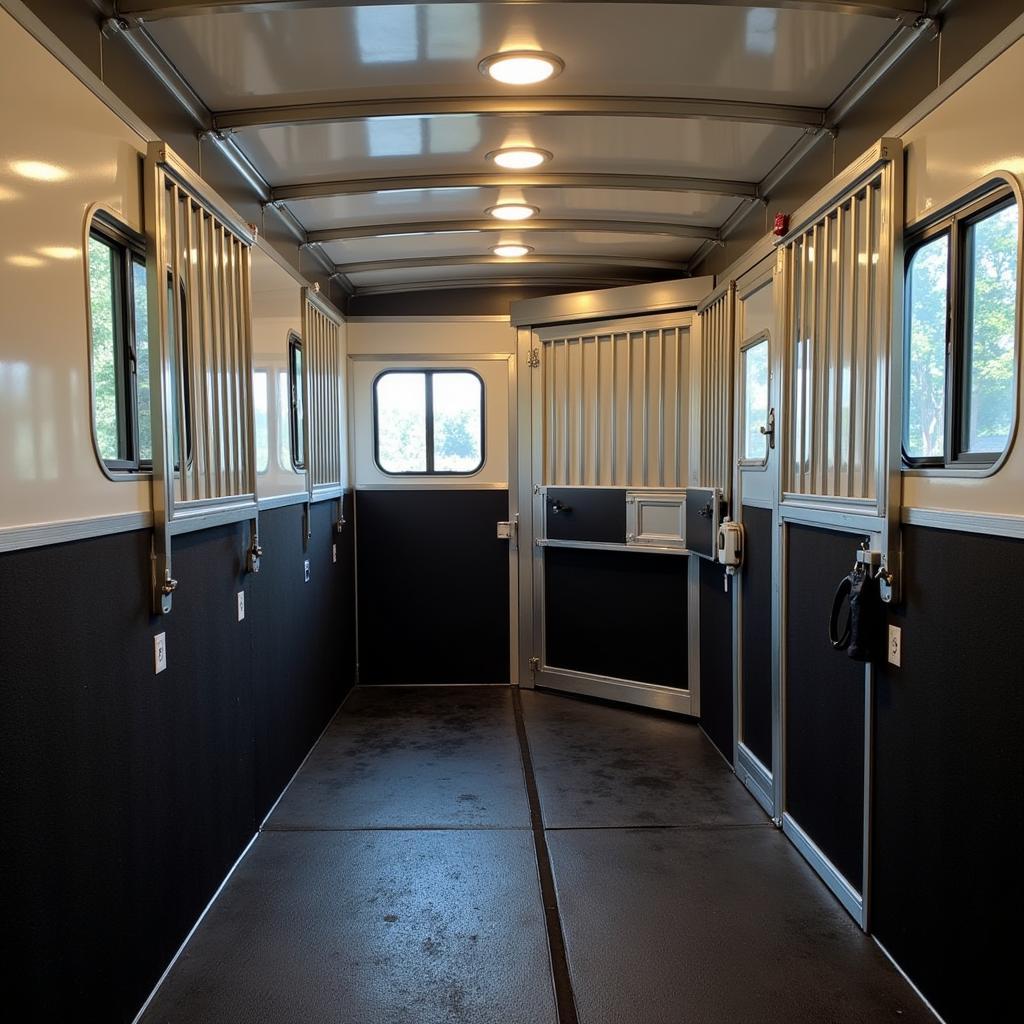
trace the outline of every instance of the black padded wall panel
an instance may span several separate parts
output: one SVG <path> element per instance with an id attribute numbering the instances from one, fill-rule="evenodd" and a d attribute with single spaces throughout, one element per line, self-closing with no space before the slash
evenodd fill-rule
<path id="1" fill-rule="evenodd" d="M 553 539 L 585 541 L 624 544 L 626 540 L 626 493 L 625 489 L 605 488 L 559 488 L 549 487 L 546 492 L 545 513 L 547 537 Z M 563 507 L 557 514 L 554 509 L 556 501 Z"/>
<path id="2" fill-rule="evenodd" d="M 741 642 L 742 646 L 741 711 L 741 738 L 746 747 L 771 771 L 772 761 L 772 510 L 746 505 L 743 509 L 745 536 L 742 571 L 742 591 Z"/>
<path id="3" fill-rule="evenodd" d="M 841 579 L 851 571 L 860 539 L 857 535 L 798 525 L 788 526 L 787 619 L 787 666 L 785 710 L 786 744 L 786 809 L 857 891 L 861 890 L 863 865 L 865 666 L 832 649 L 828 636 L 828 620 L 833 594 Z"/>
<path id="4" fill-rule="evenodd" d="M 871 919 L 874 932 L 948 1024 L 1003 1019 L 1018 997 L 1017 963 L 1024 898 L 1020 866 L 1024 861 L 1024 763 L 1020 754 L 1024 744 L 1024 541 L 915 527 L 904 528 L 904 604 L 888 616 L 902 631 L 902 668 L 881 665 L 876 682 Z"/>
<path id="5" fill-rule="evenodd" d="M 357 495 L 359 674 L 360 684 L 473 684 L 509 682 L 510 626 L 509 585 L 509 541 L 496 538 L 496 524 L 509 518 L 508 491 L 496 489 L 401 490 L 359 491 Z"/>
<path id="6" fill-rule="evenodd" d="M 734 761 L 734 706 L 732 640 L 732 596 L 724 587 L 725 571 L 722 566 L 705 559 L 699 559 L 700 571 L 700 716 L 702 728 L 730 764 Z"/>
<path id="7" fill-rule="evenodd" d="M 0 769 L 2 776 L 0 866 L 7 881 L 0 901 L 11 949 L 5 964 L 9 997 L 31 1006 L 34 1019 L 130 1021 L 255 829 L 278 779 L 287 780 L 305 753 L 299 734 L 278 750 L 267 750 L 273 721 L 301 720 L 306 735 L 320 731 L 347 680 L 340 668 L 332 697 L 305 667 L 281 655 L 306 643 L 313 624 L 265 615 L 264 603 L 281 600 L 276 580 L 284 539 L 293 530 L 301 541 L 301 505 L 266 514 L 266 578 L 243 574 L 248 527 L 231 525 L 176 538 L 173 565 L 179 584 L 171 615 L 157 619 L 149 614 L 151 533 L 140 531 L 0 555 Z M 334 618 L 351 577 L 340 564 L 322 604 L 309 603 L 307 616 L 331 615 L 331 622 L 316 627 L 331 635 L 339 666 L 350 658 Z M 158 676 L 153 673 L 153 636 L 165 631 L 169 666 Z M 237 622 L 237 594 L 246 592 L 246 619 Z M 254 659 L 255 630 L 265 631 Z"/>
<path id="8" fill-rule="evenodd" d="M 256 810 L 259 820 L 265 815 L 355 679 L 354 608 L 354 535 L 351 494 L 344 499 L 347 524 L 340 535 L 336 532 L 337 502 L 318 502 L 311 506 L 312 534 L 306 546 L 303 542 L 303 505 L 292 505 L 262 513 L 260 526 L 264 551 L 259 575 L 251 579 L 254 665 L 253 681 L 256 688 Z M 304 561 L 310 560 L 310 581 L 304 581 Z M 305 680 L 306 686 L 290 685 L 297 680 Z"/>
<path id="9" fill-rule="evenodd" d="M 687 557 L 575 548 L 546 548 L 545 559 L 546 657 L 549 666 L 617 678 L 687 688 Z"/>

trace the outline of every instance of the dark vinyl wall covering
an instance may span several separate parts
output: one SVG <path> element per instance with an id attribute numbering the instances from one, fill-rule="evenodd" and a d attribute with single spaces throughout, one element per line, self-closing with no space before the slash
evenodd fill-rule
<path id="1" fill-rule="evenodd" d="M 852 568 L 861 536 L 800 525 L 788 526 L 786 593 L 787 604 L 785 717 L 786 739 L 785 808 L 857 891 L 861 890 L 863 869 L 864 701 L 864 665 L 832 649 L 828 636 L 828 618 L 835 589 Z"/>
<path id="2" fill-rule="evenodd" d="M 742 510 L 745 536 L 742 572 L 741 661 L 741 739 L 745 746 L 771 771 L 772 764 L 772 513 L 769 509 L 745 505 Z"/>
<path id="3" fill-rule="evenodd" d="M 357 492 L 359 671 L 360 684 L 508 684 L 510 650 L 509 541 L 496 538 L 496 523 L 509 519 L 509 495 L 505 489 L 401 489 Z"/>
<path id="4" fill-rule="evenodd" d="M 2 914 L 10 944 L 5 967 L 8 996 L 40 1020 L 130 1021 L 258 825 L 265 810 L 329 718 L 351 680 L 352 649 L 345 647 L 345 627 L 328 621 L 344 610 L 352 577 L 351 545 L 339 544 L 339 561 L 316 567 L 321 581 L 298 595 L 288 582 L 303 566 L 289 539 L 301 536 L 302 505 L 264 514 L 264 569 L 257 578 L 243 572 L 249 529 L 236 524 L 176 538 L 173 564 L 180 583 L 169 617 L 150 616 L 150 532 L 145 530 L 0 555 L 0 764 L 2 768 Z M 311 558 L 322 560 L 327 508 L 315 507 Z M 153 636 L 166 632 L 169 667 L 158 676 L 153 673 Z M 330 634 L 335 639 L 316 659 L 292 661 L 290 655 Z M 247 618 L 238 623 L 236 594 L 245 590 Z M 287 600 L 299 604 L 285 620 L 275 617 Z"/>
<path id="5" fill-rule="evenodd" d="M 724 588 L 725 571 L 722 566 L 702 558 L 700 563 L 700 716 L 702 728 L 730 764 L 734 762 L 734 716 L 732 618 L 732 594 Z"/>
<path id="6" fill-rule="evenodd" d="M 549 666 L 615 678 L 687 688 L 687 557 L 576 548 L 546 548 L 545 553 L 546 659 Z"/>
<path id="7" fill-rule="evenodd" d="M 905 602 L 888 619 L 902 629 L 901 669 L 882 664 L 876 679 L 871 914 L 873 931 L 948 1024 L 1003 1020 L 1019 1000 L 1018 966 L 1024 899 L 1020 868 L 1024 860 L 1024 615 L 1024 541 L 906 526 L 903 533 Z"/>

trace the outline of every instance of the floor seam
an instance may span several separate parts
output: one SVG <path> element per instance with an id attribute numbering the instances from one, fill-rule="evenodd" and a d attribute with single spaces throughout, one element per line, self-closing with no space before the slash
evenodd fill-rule
<path id="1" fill-rule="evenodd" d="M 720 824 L 638 824 L 608 825 L 557 825 L 545 826 L 545 832 L 571 831 L 632 831 L 655 830 L 691 831 L 695 832 L 704 831 L 719 831 L 774 828 L 772 821 L 761 822 Z"/>
<path id="2" fill-rule="evenodd" d="M 512 692 L 516 732 L 519 743 L 525 784 L 530 808 L 532 829 L 546 925 L 557 1012 L 559 1024 L 579 1024 L 570 974 L 562 924 L 541 811 L 540 802 L 522 707 L 521 696 L 517 687 Z"/>
<path id="3" fill-rule="evenodd" d="M 533 826 L 495 825 L 489 826 L 431 825 L 371 825 L 330 827 L 332 826 L 268 826 L 260 830 L 261 833 L 270 832 L 287 833 L 368 832 L 391 831 L 447 831 L 451 832 L 464 831 L 506 831 L 510 832 L 531 831 Z"/>

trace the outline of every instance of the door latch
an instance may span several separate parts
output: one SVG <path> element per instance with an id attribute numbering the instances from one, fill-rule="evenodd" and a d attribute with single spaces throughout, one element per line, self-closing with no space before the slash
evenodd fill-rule
<path id="1" fill-rule="evenodd" d="M 768 413 L 767 421 L 767 425 L 763 425 L 759 428 L 759 432 L 768 439 L 769 449 L 774 450 L 775 446 L 776 422 L 775 409 L 771 408 Z"/>

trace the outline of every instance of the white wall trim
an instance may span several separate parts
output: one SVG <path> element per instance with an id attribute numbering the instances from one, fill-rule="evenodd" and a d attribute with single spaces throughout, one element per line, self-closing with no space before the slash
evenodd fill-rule
<path id="1" fill-rule="evenodd" d="M 150 528 L 154 525 L 152 511 L 133 512 L 54 522 L 0 528 L 0 552 L 4 552 L 58 544 Z"/>
<path id="2" fill-rule="evenodd" d="M 1024 539 L 1024 515 L 996 514 L 953 510 L 903 507 L 901 517 L 903 524 L 938 529 L 1020 539 Z"/>

